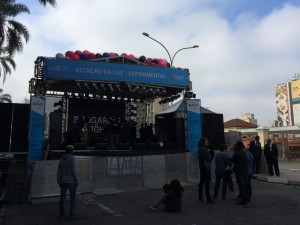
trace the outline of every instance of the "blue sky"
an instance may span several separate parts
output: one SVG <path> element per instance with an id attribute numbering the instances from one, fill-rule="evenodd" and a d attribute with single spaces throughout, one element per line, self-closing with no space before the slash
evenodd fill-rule
<path id="1" fill-rule="evenodd" d="M 30 7 L 31 15 L 25 14 L 19 17 L 21 22 L 28 27 L 31 33 L 30 42 L 24 46 L 24 52 L 16 56 L 17 69 L 8 77 L 4 85 L 0 84 L 4 91 L 11 94 L 14 102 L 20 102 L 29 97 L 28 90 L 28 82 L 33 76 L 35 58 L 39 56 L 53 57 L 58 53 L 64 53 L 69 50 L 88 50 L 92 52 L 104 52 L 131 53 L 137 56 L 143 55 L 153 58 L 168 58 L 165 50 L 155 42 L 143 36 L 141 32 L 146 32 L 164 44 L 172 55 L 180 48 L 196 45 L 200 47 L 196 49 L 181 51 L 174 60 L 174 66 L 189 68 L 193 85 L 193 90 L 201 100 L 202 106 L 209 107 L 212 111 L 224 114 L 224 121 L 240 117 L 243 113 L 253 113 L 258 121 L 259 125 L 267 125 L 269 120 L 276 119 L 275 91 L 273 86 L 287 81 L 300 71 L 300 25 L 300 0 L 281 1 L 277 0 L 163 0 L 112 0 L 108 1 L 90 0 L 58 0 L 56 8 L 49 7 L 44 8 L 35 0 L 22 0 Z"/>

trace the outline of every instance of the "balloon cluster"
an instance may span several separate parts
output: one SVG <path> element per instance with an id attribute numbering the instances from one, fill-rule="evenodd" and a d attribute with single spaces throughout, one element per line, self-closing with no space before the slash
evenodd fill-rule
<path id="1" fill-rule="evenodd" d="M 97 54 L 87 51 L 89 50 L 79 51 L 81 50 L 77 50 L 75 51 L 67 51 L 65 54 L 59 53 L 56 54 L 56 58 L 65 58 L 75 60 L 88 60 L 106 58 L 111 58 L 120 56 L 125 57 L 138 62 L 144 63 L 145 65 L 152 66 L 159 66 L 165 68 L 170 67 L 170 63 L 165 59 L 159 58 L 157 59 L 147 58 L 144 56 L 136 57 L 132 54 L 123 53 L 119 55 L 118 53 L 109 52 L 105 52 L 101 54 L 99 53 L 95 53 Z"/>

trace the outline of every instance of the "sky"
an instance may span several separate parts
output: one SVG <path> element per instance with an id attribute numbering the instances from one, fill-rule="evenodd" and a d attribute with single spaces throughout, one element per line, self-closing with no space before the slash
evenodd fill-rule
<path id="1" fill-rule="evenodd" d="M 132 54 L 138 57 L 142 55 L 152 58 L 163 58 L 168 59 L 168 55 L 164 48 L 152 40 L 141 34 L 145 32 L 165 45 L 172 57 L 178 49 L 199 44 L 199 48 L 184 50 L 178 53 L 174 59 L 174 67 L 189 68 L 193 91 L 201 101 L 201 105 L 214 112 L 223 114 L 224 122 L 233 119 L 238 118 L 245 113 L 252 113 L 258 121 L 258 125 L 267 126 L 269 121 L 277 118 L 276 112 L 275 85 L 286 82 L 300 72 L 300 0 L 152 0 L 112 0 L 108 1 L 90 0 L 58 0 L 55 8 L 49 6 L 45 7 L 39 4 L 37 0 L 18 0 L 29 7 L 31 14 L 23 14 L 15 19 L 23 23 L 29 30 L 31 35 L 30 40 L 24 47 L 24 51 L 14 57 L 17 67 L 7 79 L 5 83 L 0 82 L 0 88 L 12 96 L 13 103 L 22 103 L 25 98 L 29 98 L 28 89 L 28 82 L 34 75 L 34 62 L 38 56 L 54 57 L 58 53 L 65 53 L 66 51 L 85 50 L 95 53 L 111 52 Z"/>

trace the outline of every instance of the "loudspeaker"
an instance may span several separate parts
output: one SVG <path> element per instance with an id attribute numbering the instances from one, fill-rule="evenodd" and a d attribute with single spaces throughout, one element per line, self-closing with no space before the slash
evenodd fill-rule
<path id="1" fill-rule="evenodd" d="M 51 112 L 49 116 L 49 148 L 50 150 L 61 149 L 62 141 L 62 112 Z"/>
<path id="2" fill-rule="evenodd" d="M 223 118 L 223 114 L 203 113 L 202 115 L 201 113 L 202 125 L 202 136 L 207 138 L 212 149 L 220 149 L 220 145 L 225 143 L 224 126 Z"/>
<path id="3" fill-rule="evenodd" d="M 135 149 L 137 150 L 141 150 L 145 149 L 146 145 L 145 147 L 145 143 L 135 143 Z"/>
<path id="4" fill-rule="evenodd" d="M 86 150 L 87 148 L 87 144 L 85 143 L 75 143 L 74 148 L 76 150 Z"/>
<path id="5" fill-rule="evenodd" d="M 128 143 L 119 143 L 119 149 L 123 150 L 128 149 L 130 148 L 130 144 Z"/>
<path id="6" fill-rule="evenodd" d="M 12 111 L 13 104 L 5 103 L 0 103 L 0 120 L 1 124 L 0 135 L 0 152 L 8 152 L 10 147 L 10 141 L 11 129 Z"/>
<path id="7" fill-rule="evenodd" d="M 154 142 L 155 143 L 151 142 L 153 143 L 150 143 L 150 149 L 161 149 L 161 147 L 159 143 Z"/>
<path id="8" fill-rule="evenodd" d="M 172 140 L 176 143 L 177 149 L 185 149 L 185 130 L 184 119 L 182 118 L 176 118 L 176 141 L 174 140 Z"/>
<path id="9" fill-rule="evenodd" d="M 98 143 L 95 145 L 95 149 L 98 150 L 107 150 L 108 148 L 108 144 L 106 143 Z"/>
<path id="10" fill-rule="evenodd" d="M 175 149 L 175 143 L 166 143 L 164 147 L 166 149 Z"/>
<path id="11" fill-rule="evenodd" d="M 27 152 L 28 150 L 28 134 L 29 130 L 30 110 L 30 105 L 26 104 L 14 104 L 13 115 L 12 131 L 11 140 L 11 151 L 14 152 Z"/>

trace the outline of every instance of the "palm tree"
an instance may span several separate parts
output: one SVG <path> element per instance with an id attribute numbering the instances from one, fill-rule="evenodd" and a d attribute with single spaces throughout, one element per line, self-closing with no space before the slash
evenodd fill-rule
<path id="1" fill-rule="evenodd" d="M 30 12 L 26 5 L 17 3 L 15 3 L 15 0 L 0 0 L 0 48 L 5 52 L 12 56 L 17 52 L 23 52 L 23 39 L 27 43 L 29 40 L 30 34 L 26 27 L 21 23 L 13 19 L 17 16 L 22 13 L 26 13 L 30 14 Z"/>
<path id="2" fill-rule="evenodd" d="M 3 74 L 3 83 L 5 82 L 7 74 L 11 74 L 12 70 L 12 67 L 15 71 L 16 65 L 14 61 L 10 55 L 4 53 L 4 52 L 0 47 L 0 79 Z"/>
<path id="3" fill-rule="evenodd" d="M 11 96 L 8 94 L 2 94 L 3 90 L 4 89 L 0 89 L 0 103 L 12 103 Z"/>
<path id="4" fill-rule="evenodd" d="M 39 2 L 45 6 L 46 6 L 47 3 L 52 6 L 54 7 L 56 4 L 56 0 L 39 0 Z"/>
<path id="5" fill-rule="evenodd" d="M 16 0 L 0 0 L 0 79 L 3 74 L 3 82 L 5 82 L 7 74 L 11 74 L 11 70 L 16 68 L 15 61 L 14 63 L 13 57 L 16 52 L 23 52 L 23 45 L 24 41 L 27 43 L 30 37 L 30 34 L 26 27 L 21 23 L 13 19 L 17 16 L 22 13 L 26 13 L 31 14 L 27 6 L 23 4 L 16 3 Z M 48 4 L 54 7 L 56 4 L 56 0 L 39 0 L 40 3 L 45 6 Z"/>

